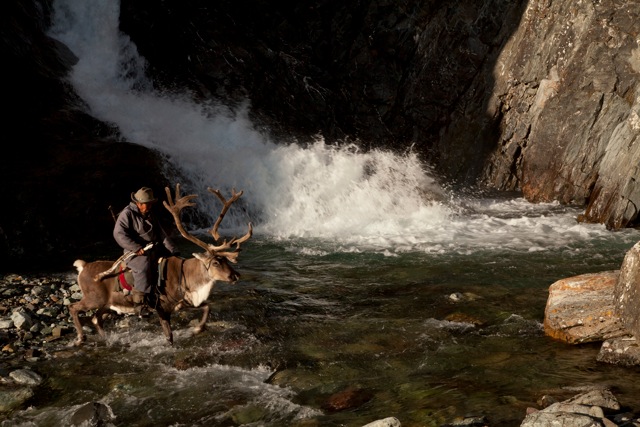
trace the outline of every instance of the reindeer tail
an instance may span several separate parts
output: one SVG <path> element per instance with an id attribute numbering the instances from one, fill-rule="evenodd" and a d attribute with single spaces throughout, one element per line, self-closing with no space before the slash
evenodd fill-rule
<path id="1" fill-rule="evenodd" d="M 78 273 L 82 272 L 86 263 L 84 260 L 78 259 L 73 264 L 73 266 L 77 268 Z"/>

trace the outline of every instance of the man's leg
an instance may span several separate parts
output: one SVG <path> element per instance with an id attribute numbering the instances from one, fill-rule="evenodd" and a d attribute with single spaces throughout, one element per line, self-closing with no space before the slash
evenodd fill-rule
<path id="1" fill-rule="evenodd" d="M 134 288 L 132 291 L 130 300 L 133 304 L 137 314 L 143 314 L 143 310 L 145 307 L 146 297 L 151 289 L 151 285 L 155 276 L 152 271 L 150 259 L 147 257 L 137 257 L 135 267 L 132 268 L 132 273 L 134 281 Z"/>

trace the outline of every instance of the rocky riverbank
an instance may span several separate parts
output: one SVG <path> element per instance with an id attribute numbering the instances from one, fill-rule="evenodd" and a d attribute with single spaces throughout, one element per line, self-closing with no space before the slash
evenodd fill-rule
<path id="1" fill-rule="evenodd" d="M 28 277 L 10 274 L 0 278 L 0 379 L 2 383 L 0 390 L 0 413 L 7 413 L 22 406 L 33 396 L 33 389 L 41 384 L 44 379 L 38 374 L 37 361 L 50 357 L 64 349 L 73 331 L 73 327 L 68 310 L 68 305 L 82 297 L 74 277 L 58 276 Z"/>

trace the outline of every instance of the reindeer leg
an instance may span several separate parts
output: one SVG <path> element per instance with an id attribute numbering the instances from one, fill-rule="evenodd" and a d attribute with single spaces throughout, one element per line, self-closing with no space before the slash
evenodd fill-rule
<path id="1" fill-rule="evenodd" d="M 104 315 L 108 310 L 107 306 L 103 306 L 98 309 L 91 320 L 100 336 L 104 339 L 106 336 L 104 329 L 103 330 Z"/>
<path id="2" fill-rule="evenodd" d="M 74 343 L 75 346 L 79 346 L 86 340 L 79 317 L 79 311 L 86 311 L 85 305 L 82 301 L 69 305 L 69 311 L 72 316 L 73 322 L 77 333 L 77 337 Z"/>
<path id="3" fill-rule="evenodd" d="M 166 311 L 159 305 L 156 309 L 163 331 L 166 337 L 169 344 L 173 346 L 173 336 L 171 327 L 170 322 L 170 313 Z"/>
<path id="4" fill-rule="evenodd" d="M 206 304 L 202 305 L 203 313 L 200 321 L 198 325 L 194 327 L 194 331 L 193 329 L 194 334 L 198 334 L 202 332 L 205 329 L 210 309 L 209 305 L 205 303 Z"/>

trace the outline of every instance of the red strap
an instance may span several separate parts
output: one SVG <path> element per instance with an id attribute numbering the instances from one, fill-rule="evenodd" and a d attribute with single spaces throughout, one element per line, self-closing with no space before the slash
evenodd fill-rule
<path id="1" fill-rule="evenodd" d="M 124 269 L 121 265 L 120 268 L 120 273 L 118 276 L 119 282 L 122 288 L 126 290 L 131 291 L 133 288 L 127 281 L 125 277 L 124 270 Z"/>

